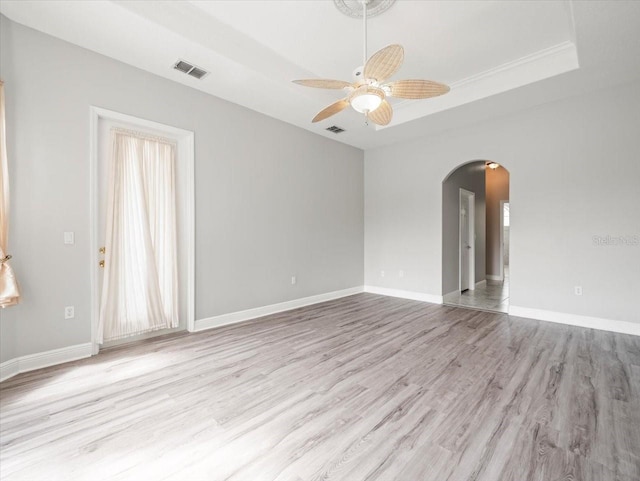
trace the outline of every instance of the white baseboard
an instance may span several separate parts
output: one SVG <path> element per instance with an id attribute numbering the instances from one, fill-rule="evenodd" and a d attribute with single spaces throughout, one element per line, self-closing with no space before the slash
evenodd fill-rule
<path id="1" fill-rule="evenodd" d="M 55 365 L 80 359 L 92 356 L 92 343 L 85 343 L 34 354 L 23 356 L 6 361 L 0 364 L 0 382 L 5 380 L 17 374 Z"/>
<path id="2" fill-rule="evenodd" d="M 286 311 L 306 306 L 340 298 L 364 292 L 363 291 L 363 286 L 350 288 L 298 299 L 294 300 L 226 314 L 198 320 L 195 321 L 195 327 L 194 332 L 200 331 L 226 325 L 237 323 L 261 317 Z"/>
<path id="3" fill-rule="evenodd" d="M 504 279 L 505 278 L 501 275 L 491 275 L 487 274 L 486 277 L 487 280 L 499 281 L 503 281 Z"/>
<path id="4" fill-rule="evenodd" d="M 19 369 L 19 359 L 15 358 L 6 361 L 0 364 L 0 382 L 5 380 L 16 375 L 20 372 Z"/>
<path id="5" fill-rule="evenodd" d="M 443 304 L 443 296 L 417 292 L 373 286 L 364 286 L 364 292 L 382 295 L 386 296 L 395 297 L 438 304 Z"/>
<path id="6" fill-rule="evenodd" d="M 475 283 L 475 287 L 477 288 L 483 285 L 486 285 L 487 280 L 486 279 Z"/>
<path id="7" fill-rule="evenodd" d="M 640 323 L 608 319 L 579 315 L 539 309 L 515 306 L 509 306 L 509 315 L 513 316 L 564 324 L 588 328 L 640 336 Z"/>

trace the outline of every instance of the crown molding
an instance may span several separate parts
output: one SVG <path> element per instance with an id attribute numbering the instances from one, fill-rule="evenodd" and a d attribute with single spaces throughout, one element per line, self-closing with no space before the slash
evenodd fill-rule
<path id="1" fill-rule="evenodd" d="M 430 99 L 426 102 L 404 101 L 394 105 L 394 118 L 392 124 L 385 126 L 376 126 L 376 130 L 380 130 L 398 125 L 439 112 L 450 109 L 495 95 L 574 70 L 579 68 L 577 49 L 576 45 L 570 41 L 566 41 L 466 78 L 450 84 L 451 90 L 448 94 Z"/>

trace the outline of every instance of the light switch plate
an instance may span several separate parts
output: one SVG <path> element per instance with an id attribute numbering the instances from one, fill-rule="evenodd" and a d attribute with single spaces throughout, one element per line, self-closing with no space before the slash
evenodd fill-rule
<path id="1" fill-rule="evenodd" d="M 74 232 L 64 232 L 64 244 L 68 245 L 72 245 L 75 243 L 75 239 Z"/>

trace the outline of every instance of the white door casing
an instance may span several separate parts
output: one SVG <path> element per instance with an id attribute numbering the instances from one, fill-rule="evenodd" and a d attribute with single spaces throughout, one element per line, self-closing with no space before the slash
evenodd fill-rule
<path id="1" fill-rule="evenodd" d="M 464 189 L 460 188 L 459 201 L 459 289 L 460 292 L 468 289 L 475 290 L 475 198 L 475 193 Z"/>

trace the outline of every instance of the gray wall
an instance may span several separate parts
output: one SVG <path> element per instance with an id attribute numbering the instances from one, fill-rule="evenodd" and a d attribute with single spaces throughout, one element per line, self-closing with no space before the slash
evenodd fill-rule
<path id="1" fill-rule="evenodd" d="M 510 171 L 511 239 L 510 243 L 511 305 L 640 323 L 640 245 L 597 246 L 592 236 L 640 236 L 640 81 L 543 105 L 512 115 L 408 142 L 367 151 L 365 155 L 365 284 L 407 290 L 436 295 L 442 294 L 442 229 L 441 182 L 452 169 L 470 159 L 491 159 L 505 166 Z M 405 278 L 386 277 L 381 280 L 377 272 L 387 266 L 405 270 Z M 575 285 L 583 286 L 583 296 L 574 296 Z"/>
<path id="2" fill-rule="evenodd" d="M 442 185 L 442 207 L 443 211 L 442 234 L 442 244 L 443 262 L 442 277 L 443 293 L 450 293 L 459 289 L 459 189 L 462 188 L 475 194 L 475 283 L 485 279 L 485 252 L 486 248 L 485 233 L 486 229 L 485 200 L 485 161 L 474 161 L 466 164 L 458 168 L 448 176 Z"/>
<path id="3" fill-rule="evenodd" d="M 13 263 L 23 289 L 23 303 L 2 312 L 0 360 L 90 341 L 89 232 L 89 106 L 94 105 L 196 132 L 196 319 L 232 312 L 356 286 L 363 284 L 363 152 L 134 68 L 19 25 L 1 17 L 0 69 L 6 85 L 8 146 L 12 187 L 11 236 Z M 63 245 L 63 231 L 76 231 L 76 246 Z M 63 320 L 63 306 L 75 304 L 75 320 Z M 295 274 L 299 283 L 292 286 L 289 278 Z"/>
<path id="4" fill-rule="evenodd" d="M 497 276 L 501 275 L 500 268 L 500 238 L 505 234 L 501 230 L 500 226 L 501 212 L 501 200 L 509 201 L 509 173 L 504 167 L 500 166 L 496 169 L 486 169 L 486 274 Z"/>
<path id="5" fill-rule="evenodd" d="M 16 357 L 15 350 L 16 337 L 15 333 L 16 327 L 16 319 L 7 319 L 6 313 L 8 308 L 0 309 L 0 363 L 12 358 Z"/>

